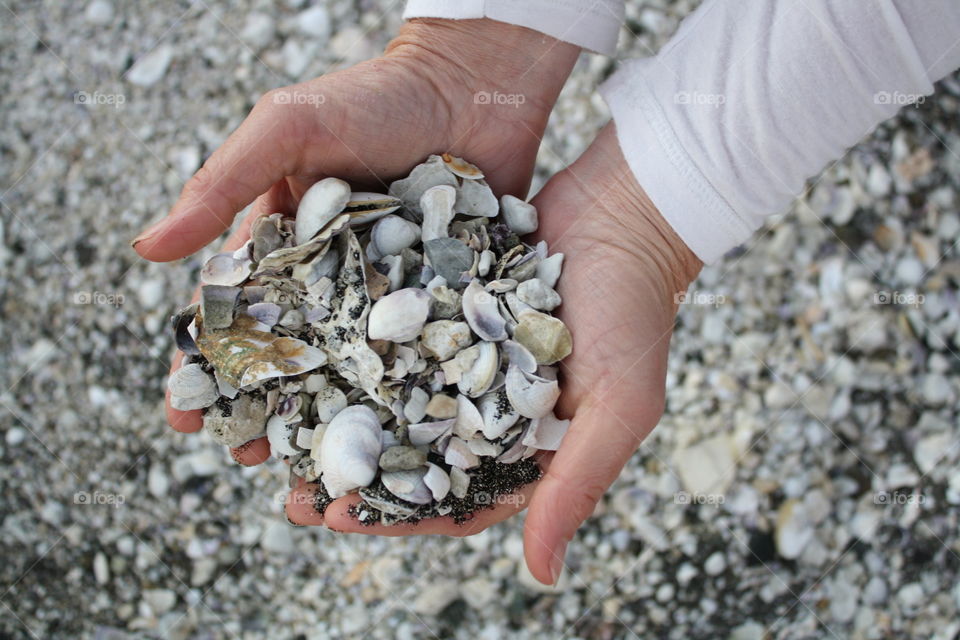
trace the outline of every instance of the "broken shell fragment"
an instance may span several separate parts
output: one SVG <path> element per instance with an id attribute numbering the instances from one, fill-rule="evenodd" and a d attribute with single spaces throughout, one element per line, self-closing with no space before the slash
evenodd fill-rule
<path id="1" fill-rule="evenodd" d="M 423 218 L 420 203 L 423 193 L 432 187 L 440 185 L 458 186 L 457 179 L 447 168 L 440 156 L 434 155 L 429 157 L 427 161 L 413 169 L 408 177 L 394 182 L 390 186 L 389 191 L 390 195 L 400 198 L 405 209 L 414 216 L 414 221 L 419 221 Z"/>
<path id="2" fill-rule="evenodd" d="M 454 211 L 470 216 L 495 217 L 499 211 L 499 205 L 496 197 L 491 189 L 483 179 L 465 180 L 458 190 Z"/>
<path id="3" fill-rule="evenodd" d="M 392 256 L 400 254 L 402 250 L 411 246 L 421 237 L 421 230 L 420 226 L 397 215 L 387 215 L 377 221 L 371 231 L 371 242 L 375 248 L 378 256 Z"/>
<path id="4" fill-rule="evenodd" d="M 170 392 L 170 403 L 173 408 L 182 411 L 187 411 L 207 408 L 216 401 L 219 395 L 214 377 L 204 372 L 200 365 L 195 363 L 185 365 L 173 373 L 168 380 L 168 388 Z"/>
<path id="5" fill-rule="evenodd" d="M 407 430 L 409 440 L 414 446 L 427 445 L 433 442 L 442 436 L 452 431 L 455 418 L 449 418 L 441 421 L 415 423 L 408 425 Z"/>
<path id="6" fill-rule="evenodd" d="M 485 341 L 501 341 L 508 338 L 505 328 L 505 320 L 500 313 L 496 297 L 484 290 L 483 286 L 475 278 L 465 289 L 462 300 L 464 315 L 472 330 Z"/>
<path id="7" fill-rule="evenodd" d="M 479 457 L 471 451 L 466 441 L 461 438 L 453 435 L 450 439 L 445 452 L 444 462 L 450 465 L 464 470 L 472 468 L 479 465 Z"/>
<path id="8" fill-rule="evenodd" d="M 511 230 L 518 235 L 523 235 L 534 232 L 538 229 L 538 214 L 536 208 L 532 205 L 511 195 L 507 194 L 501 198 L 501 206 L 504 218 L 506 223 Z"/>
<path id="9" fill-rule="evenodd" d="M 438 502 L 444 499 L 449 492 L 451 484 L 450 478 L 446 471 L 438 465 L 432 463 L 428 463 L 426 472 L 423 477 L 423 482 L 430 490 L 434 500 Z"/>
<path id="10" fill-rule="evenodd" d="M 421 347 L 433 357 L 440 361 L 445 361 L 453 357 L 462 349 L 471 345 L 473 340 L 469 325 L 463 322 L 457 322 L 450 320 L 439 320 L 425 324 L 421 336 Z"/>
<path id="11" fill-rule="evenodd" d="M 462 288 L 461 275 L 470 270 L 474 262 L 474 252 L 462 242 L 454 238 L 445 237 L 432 239 L 424 243 L 424 249 L 427 257 L 435 273 L 445 279 L 448 287 L 458 290 Z"/>
<path id="12" fill-rule="evenodd" d="M 176 314 L 171 318 L 171 324 L 174 330 L 176 346 L 182 352 L 187 355 L 201 355 L 195 341 L 195 320 L 199 306 L 198 304 L 194 303 L 183 309 Z"/>
<path id="13" fill-rule="evenodd" d="M 523 302 L 535 309 L 542 311 L 551 311 L 561 304 L 561 299 L 559 295 L 556 291 L 546 285 L 543 281 L 538 278 L 532 278 L 519 284 L 516 291 L 517 297 Z"/>
<path id="14" fill-rule="evenodd" d="M 228 416 L 223 411 L 218 405 L 214 405 L 203 415 L 203 428 L 212 438 L 215 442 L 230 447 L 237 447 L 250 441 L 265 435 L 265 428 L 267 420 L 267 405 L 262 396 L 256 396 L 249 394 L 241 394 L 230 404 Z"/>
<path id="15" fill-rule="evenodd" d="M 425 467 L 413 470 L 393 471 L 386 471 L 381 474 L 381 480 L 388 491 L 402 500 L 416 504 L 426 504 L 432 500 L 433 494 L 424 482 L 424 477 L 427 471 Z"/>
<path id="16" fill-rule="evenodd" d="M 330 177 L 319 181 L 313 185 L 306 191 L 301 199 L 297 210 L 296 219 L 295 241 L 297 245 L 304 245 L 309 241 L 339 214 L 343 211 L 351 197 L 351 190 L 349 185 L 342 180 Z"/>
<path id="17" fill-rule="evenodd" d="M 302 453 L 302 451 L 294 446 L 291 441 L 294 437 L 296 433 L 296 428 L 282 417 L 278 415 L 274 415 L 267 422 L 266 429 L 266 433 L 273 456 L 282 459 L 293 457 Z"/>
<path id="18" fill-rule="evenodd" d="M 469 180 L 475 180 L 484 178 L 484 174 L 479 168 L 463 159 L 452 155 L 448 153 L 444 153 L 441 157 L 447 169 L 456 176 Z"/>
<path id="19" fill-rule="evenodd" d="M 211 257 L 204 265 L 200 273 L 201 282 L 205 284 L 227 286 L 233 286 L 241 284 L 249 277 L 253 263 L 248 259 L 236 259 L 232 253 L 221 253 Z"/>
<path id="20" fill-rule="evenodd" d="M 515 365 L 510 365 L 506 375 L 505 388 L 508 399 L 515 410 L 522 416 L 533 419 L 543 417 L 552 410 L 555 405 L 560 393 L 557 381 L 551 381 L 523 372 Z"/>
<path id="21" fill-rule="evenodd" d="M 533 447 L 539 450 L 554 451 L 558 450 L 565 435 L 570 425 L 570 420 L 560 420 L 551 412 L 540 418 L 532 420 L 528 429 L 522 440 L 522 445 Z"/>
<path id="22" fill-rule="evenodd" d="M 368 486 L 376 476 L 381 449 L 381 436 L 382 428 L 376 413 L 364 405 L 353 405 L 342 410 L 330 423 L 325 430 L 321 444 L 322 478 L 324 486 L 331 498 L 341 497 L 351 490 Z"/>
<path id="23" fill-rule="evenodd" d="M 416 338 L 422 330 L 429 314 L 429 295 L 421 289 L 407 288 L 390 293 L 378 300 L 370 310 L 367 335 L 372 339 L 387 340 L 398 343 L 408 342 Z"/>
<path id="24" fill-rule="evenodd" d="M 514 332 L 514 339 L 529 350 L 539 364 L 552 364 L 561 360 L 572 352 L 572 338 L 568 329 L 561 320 L 540 312 L 531 310 L 521 313 L 519 323 Z"/>
<path id="25" fill-rule="evenodd" d="M 203 321 L 204 330 L 217 329 L 223 329 L 231 326 L 234 317 L 234 313 L 239 296 L 242 291 L 241 287 L 216 285 L 203 285 L 201 289 L 200 314 Z"/>
<path id="26" fill-rule="evenodd" d="M 499 367 L 499 360 L 498 351 L 495 343 L 484 341 L 461 351 L 457 354 L 456 358 L 462 369 L 461 377 L 458 386 L 460 392 L 472 398 L 478 397 L 487 391 L 492 384 Z"/>
<path id="27" fill-rule="evenodd" d="M 375 193 L 363 192 L 353 192 L 342 210 L 350 215 L 350 226 L 357 226 L 378 220 L 399 209 L 402 204 L 401 200 L 393 196 Z"/>
<path id="28" fill-rule="evenodd" d="M 439 185 L 426 190 L 421 199 L 421 209 L 423 214 L 422 229 L 422 241 L 426 242 L 438 238 L 448 238 L 448 229 L 454 215 L 454 205 L 457 195 L 456 189 L 448 185 Z"/>
<path id="29" fill-rule="evenodd" d="M 504 387 L 496 391 L 488 393 L 481 397 L 479 404 L 479 410 L 482 417 L 483 427 L 483 436 L 489 440 L 494 440 L 500 437 L 519 420 L 520 416 L 510 403 Z"/>
<path id="30" fill-rule="evenodd" d="M 543 259 L 537 264 L 536 273 L 536 277 L 544 283 L 548 287 L 554 290 L 561 273 L 564 257 L 563 253 L 557 253 Z"/>

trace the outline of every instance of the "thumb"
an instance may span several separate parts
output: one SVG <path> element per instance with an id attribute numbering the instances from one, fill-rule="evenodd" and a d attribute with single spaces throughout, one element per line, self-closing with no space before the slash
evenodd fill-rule
<path id="1" fill-rule="evenodd" d="M 155 261 L 171 261 L 194 253 L 217 237 L 230 226 L 237 213 L 283 178 L 296 172 L 316 114 L 307 114 L 301 105 L 292 105 L 282 97 L 289 89 L 270 91 L 261 98 L 246 119 L 210 157 L 184 187 L 177 202 L 165 218 L 138 236 L 133 242 L 134 249 L 143 257 Z"/>

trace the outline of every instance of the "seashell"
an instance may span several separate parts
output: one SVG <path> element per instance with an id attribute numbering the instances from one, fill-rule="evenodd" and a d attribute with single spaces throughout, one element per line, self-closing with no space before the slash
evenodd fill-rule
<path id="1" fill-rule="evenodd" d="M 314 427 L 312 438 L 310 445 L 310 457 L 319 463 L 318 468 L 319 466 L 318 473 L 322 468 L 321 454 L 322 450 L 322 442 L 327 426 L 326 424 L 320 423 Z"/>
<path id="2" fill-rule="evenodd" d="M 502 463 L 511 464 L 520 460 L 528 447 L 521 442 L 522 438 L 516 438 L 512 445 L 507 448 L 497 456 L 497 460 Z"/>
<path id="3" fill-rule="evenodd" d="M 401 288 L 403 284 L 404 273 L 403 262 L 403 258 L 400 256 L 387 255 L 380 259 L 380 263 L 387 265 L 388 268 L 387 277 L 389 283 L 388 292 L 393 292 Z"/>
<path id="4" fill-rule="evenodd" d="M 317 392 L 313 402 L 313 410 L 317 417 L 317 420 L 321 423 L 330 423 L 334 418 L 338 414 L 347 407 L 348 403 L 346 396 L 341 390 L 334 386 L 328 385 L 318 391 Z"/>
<path id="5" fill-rule="evenodd" d="M 328 386 L 327 380 L 324 374 L 320 373 L 308 375 L 303 382 L 304 386 L 303 389 L 306 393 L 313 395 L 317 394 L 322 389 Z"/>
<path id="6" fill-rule="evenodd" d="M 254 318 L 260 323 L 268 327 L 272 327 L 278 323 L 282 309 L 278 304 L 267 302 L 260 302 L 248 306 L 246 310 L 246 314 Z"/>
<path id="7" fill-rule="evenodd" d="M 410 470 L 416 469 L 427 463 L 427 453 L 411 446 L 401 446 L 393 446 L 384 449 L 379 458 L 379 465 L 381 469 L 388 472 Z M 384 435 L 392 432 L 384 431 Z"/>
<path id="8" fill-rule="evenodd" d="M 537 278 L 533 278 L 523 282 L 518 285 L 516 293 L 519 299 L 533 308 L 543 311 L 551 311 L 561 304 L 561 299 L 557 292 L 543 283 L 543 281 Z"/>
<path id="9" fill-rule="evenodd" d="M 291 309 L 285 313 L 278 323 L 281 326 L 289 330 L 297 330 L 303 327 L 305 322 L 304 314 L 299 309 Z"/>
<path id="10" fill-rule="evenodd" d="M 487 276 L 496 259 L 495 253 L 488 249 L 482 251 L 478 263 L 478 275 L 483 277 Z"/>
<path id="11" fill-rule="evenodd" d="M 494 440 L 501 437 L 511 427 L 516 424 L 520 417 L 509 401 L 504 387 L 495 392 L 491 392 L 482 396 L 479 401 L 479 409 L 482 419 L 483 425 L 482 429 L 484 437 L 489 440 Z"/>
<path id="12" fill-rule="evenodd" d="M 535 277 L 537 267 L 541 259 L 533 252 L 524 255 L 506 272 L 509 277 L 520 282 L 528 280 Z"/>
<path id="13" fill-rule="evenodd" d="M 301 420 L 300 413 L 303 403 L 302 398 L 299 394 L 288 396 L 279 402 L 275 412 L 275 415 L 281 418 L 286 422 L 298 422 Z"/>
<path id="14" fill-rule="evenodd" d="M 282 459 L 302 454 L 302 452 L 291 444 L 291 439 L 295 436 L 296 428 L 293 424 L 289 423 L 280 416 L 274 415 L 266 422 L 266 434 L 270 445 L 271 455 Z"/>
<path id="15" fill-rule="evenodd" d="M 468 469 L 478 466 L 480 462 L 479 457 L 471 451 L 466 441 L 461 438 L 456 436 L 452 436 L 449 441 L 444 456 L 444 463 L 460 469 Z"/>
<path id="16" fill-rule="evenodd" d="M 329 177 L 319 181 L 311 186 L 304 194 L 300 201 L 296 216 L 295 239 L 296 245 L 304 245 L 312 239 L 330 222 L 342 212 L 351 198 L 351 188 L 345 181 L 335 178 Z"/>
<path id="17" fill-rule="evenodd" d="M 469 216 L 494 217 L 499 213 L 499 204 L 496 197 L 491 189 L 485 181 L 481 179 L 464 181 L 457 191 L 457 196 L 455 206 L 455 211 Z"/>
<path id="18" fill-rule="evenodd" d="M 458 386 L 460 392 L 472 398 L 478 397 L 487 391 L 492 385 L 499 366 L 499 357 L 497 347 L 495 343 L 483 341 L 458 353 L 456 357 L 463 371 Z"/>
<path id="19" fill-rule="evenodd" d="M 497 443 L 481 438 L 475 438 L 466 440 L 467 445 L 471 452 L 480 457 L 497 457 L 501 452 L 503 447 Z"/>
<path id="20" fill-rule="evenodd" d="M 439 320 L 425 324 L 421 334 L 420 347 L 439 361 L 446 361 L 453 357 L 462 349 L 471 346 L 473 339 L 469 325 L 464 322 L 457 322 L 450 320 Z"/>
<path id="21" fill-rule="evenodd" d="M 401 443 L 396 434 L 392 431 L 384 430 L 381 434 L 381 439 L 382 451 L 386 451 L 388 448 L 400 446 Z"/>
<path id="22" fill-rule="evenodd" d="M 512 291 L 518 287 L 518 281 L 511 279 L 505 278 L 503 279 L 493 280 L 484 285 L 484 290 L 488 292 L 497 293 L 497 294 Z"/>
<path id="23" fill-rule="evenodd" d="M 210 285 L 205 285 L 201 287 L 200 312 L 204 330 L 215 329 L 222 329 L 232 326 L 236 304 L 242 289 L 234 286 Z"/>
<path id="24" fill-rule="evenodd" d="M 508 363 L 517 365 L 523 372 L 530 373 L 536 373 L 537 369 L 537 363 L 535 358 L 531 352 L 523 345 L 513 340 L 508 340 L 501 343 L 501 353 L 506 359 Z"/>
<path id="25" fill-rule="evenodd" d="M 535 311 L 529 310 L 519 314 L 519 323 L 514 332 L 514 339 L 528 349 L 534 356 L 539 364 L 552 364 L 561 360 L 572 352 L 572 337 L 568 329 L 562 321 L 549 315 Z"/>
<path id="26" fill-rule="evenodd" d="M 419 222 L 422 218 L 422 211 L 420 207 L 420 201 L 425 191 L 437 185 L 448 185 L 454 187 L 458 186 L 457 178 L 448 170 L 440 156 L 432 155 L 426 161 L 412 170 L 408 177 L 394 182 L 390 185 L 389 194 L 401 199 L 405 210 L 411 214 L 415 222 Z"/>
<path id="27" fill-rule="evenodd" d="M 429 314 L 430 296 L 422 289 L 409 288 L 396 291 L 383 297 L 374 304 L 369 313 L 367 334 L 369 338 L 387 340 L 398 343 L 408 342 L 416 338 L 422 330 Z"/>
<path id="28" fill-rule="evenodd" d="M 232 400 L 240 394 L 239 389 L 226 382 L 214 368 L 214 374 L 219 394 Z"/>
<path id="29" fill-rule="evenodd" d="M 308 451 L 311 449 L 314 432 L 316 430 L 306 427 L 300 427 L 297 431 L 295 441 L 297 447 Z"/>
<path id="30" fill-rule="evenodd" d="M 447 361 L 442 362 L 440 366 L 444 377 L 444 384 L 458 384 L 462 377 L 462 369 L 459 362 L 458 363 L 455 358 Z"/>
<path id="31" fill-rule="evenodd" d="M 453 156 L 448 153 L 444 153 L 441 157 L 447 169 L 456 176 L 469 180 L 475 180 L 484 178 L 484 175 L 479 168 L 461 158 Z"/>
<path id="32" fill-rule="evenodd" d="M 417 423 L 423 420 L 426 415 L 426 406 L 430 399 L 426 391 L 418 387 L 411 390 L 409 398 L 403 408 L 404 417 L 408 422 Z"/>
<path id="33" fill-rule="evenodd" d="M 339 254 L 336 248 L 328 245 L 308 261 L 299 263 L 293 266 L 291 277 L 302 282 L 307 286 L 314 284 L 323 278 L 335 278 L 339 268 Z"/>
<path id="34" fill-rule="evenodd" d="M 531 233 L 538 229 L 538 214 L 536 208 L 532 205 L 514 196 L 507 194 L 502 197 L 500 201 L 503 218 L 510 230 L 519 235 L 523 235 Z"/>
<path id="35" fill-rule="evenodd" d="M 448 237 L 448 228 L 454 216 L 454 206 L 457 196 L 457 191 L 454 187 L 447 185 L 439 185 L 426 190 L 420 200 L 421 211 L 423 215 L 422 224 L 422 238 L 423 242 L 435 239 Z"/>
<path id="36" fill-rule="evenodd" d="M 443 435 L 451 432 L 456 418 L 449 418 L 449 419 L 431 422 L 423 422 L 411 424 L 407 426 L 407 434 L 408 438 L 413 445 L 417 446 L 430 444 Z"/>
<path id="37" fill-rule="evenodd" d="M 543 417 L 552 410 L 560 394 L 559 386 L 557 381 L 549 381 L 531 374 L 525 374 L 515 365 L 510 365 L 507 370 L 505 386 L 506 393 L 510 403 L 521 416 L 533 419 Z"/>
<path id="38" fill-rule="evenodd" d="M 532 420 L 528 429 L 522 440 L 522 444 L 540 450 L 556 451 L 560 447 L 562 440 L 570 425 L 570 420 L 560 420 L 551 412 L 540 418 Z"/>
<path id="39" fill-rule="evenodd" d="M 478 336 L 487 341 L 501 341 L 508 338 L 505 328 L 505 321 L 500 313 L 496 297 L 485 290 L 478 280 L 473 279 L 463 293 L 462 303 L 464 315 L 471 328 Z"/>
<path id="40" fill-rule="evenodd" d="M 432 499 L 432 492 L 424 482 L 424 477 L 427 471 L 426 467 L 414 470 L 386 471 L 381 474 L 381 480 L 385 488 L 392 494 L 401 499 L 414 504 L 428 504 Z"/>
<path id="41" fill-rule="evenodd" d="M 200 272 L 201 283 L 210 285 L 233 286 L 243 283 L 249 276 L 252 270 L 253 262 L 248 259 L 236 259 L 232 253 L 221 253 L 213 256 L 207 260 Z"/>
<path id="42" fill-rule="evenodd" d="M 427 470 L 423 477 L 423 482 L 431 491 L 434 501 L 440 502 L 446 497 L 450 490 L 451 484 L 450 478 L 446 471 L 441 467 L 432 463 L 427 463 Z"/>
<path id="43" fill-rule="evenodd" d="M 399 255 L 403 249 L 410 247 L 421 237 L 421 230 L 420 226 L 397 215 L 387 215 L 376 222 L 371 231 L 371 242 L 379 257 Z"/>
<path id="44" fill-rule="evenodd" d="M 470 476 L 462 469 L 458 467 L 451 467 L 449 474 L 451 484 L 450 491 L 456 498 L 461 499 L 466 497 L 470 482 Z"/>
<path id="45" fill-rule="evenodd" d="M 462 288 L 464 283 L 460 281 L 461 274 L 470 270 L 474 263 L 474 251 L 462 242 L 454 238 L 436 238 L 424 242 L 424 251 L 435 274 L 444 278 L 450 288 L 458 290 Z"/>
<path id="46" fill-rule="evenodd" d="M 254 262 L 258 262 L 271 253 L 283 247 L 284 241 L 278 226 L 283 216 L 278 213 L 267 216 L 261 216 L 252 223 L 251 232 L 252 249 L 251 254 Z"/>
<path id="47" fill-rule="evenodd" d="M 321 480 L 330 497 L 338 498 L 357 488 L 368 486 L 376 476 L 381 449 L 381 424 L 375 412 L 365 405 L 351 405 L 339 412 L 328 425 L 323 436 L 320 455 L 322 472 Z"/>
<path id="48" fill-rule="evenodd" d="M 403 504 L 396 502 L 396 498 L 392 496 L 393 500 L 386 498 L 364 489 L 360 489 L 359 494 L 369 506 L 382 512 L 396 517 L 405 518 L 413 515 L 417 513 L 417 507 L 407 504 Z"/>
<path id="49" fill-rule="evenodd" d="M 558 280 L 561 274 L 564 257 L 564 253 L 557 253 L 541 260 L 537 265 L 536 277 L 551 289 L 555 289 Z"/>
<path id="50" fill-rule="evenodd" d="M 460 393 L 457 398 L 457 413 L 453 427 L 453 431 L 454 435 L 467 439 L 475 438 L 479 432 L 483 430 L 484 426 L 484 422 L 480 412 L 470 399 Z"/>
<path id="51" fill-rule="evenodd" d="M 171 324 L 174 330 L 176 346 L 182 352 L 187 355 L 200 355 L 200 352 L 196 344 L 194 335 L 196 330 L 195 323 L 196 316 L 199 305 L 194 303 L 176 313 L 171 319 Z"/>
<path id="52" fill-rule="evenodd" d="M 343 210 L 350 215 L 350 226 L 357 226 L 378 220 L 399 209 L 402 204 L 399 198 L 382 194 L 366 192 L 352 192 Z"/>
<path id="53" fill-rule="evenodd" d="M 249 394 L 242 394 L 230 403 L 230 415 L 224 416 L 222 409 L 216 404 L 212 405 L 203 415 L 203 428 L 216 443 L 231 447 L 237 447 L 250 441 L 265 435 L 265 428 L 268 414 L 266 401 L 262 397 Z"/>
<path id="54" fill-rule="evenodd" d="M 170 392 L 170 403 L 173 408 L 182 411 L 188 411 L 206 408 L 215 403 L 220 396 L 213 376 L 203 371 L 199 364 L 194 363 L 183 366 L 171 375 L 167 385 Z"/>
<path id="55" fill-rule="evenodd" d="M 255 278 L 265 275 L 279 275 L 285 270 L 312 258 L 326 250 L 330 245 L 329 241 L 332 236 L 340 232 L 349 223 L 349 215 L 343 214 L 336 217 L 321 231 L 305 244 L 279 249 L 266 256 L 260 261 L 251 277 Z"/>
<path id="56" fill-rule="evenodd" d="M 417 360 L 417 353 L 414 349 L 398 344 L 394 345 L 396 358 L 392 369 L 385 374 L 390 377 L 398 379 L 404 378 L 415 367 Z M 383 341 L 384 344 L 391 345 L 389 341 Z"/>
<path id="57" fill-rule="evenodd" d="M 431 399 L 426 408 L 426 414 L 431 417 L 440 419 L 455 418 L 457 410 L 457 403 L 455 399 L 448 395 L 441 393 L 437 393 Z"/>
<path id="58" fill-rule="evenodd" d="M 514 318 L 519 318 L 522 313 L 533 308 L 521 301 L 515 292 L 509 292 L 503 297 L 506 301 L 508 309 Z"/>

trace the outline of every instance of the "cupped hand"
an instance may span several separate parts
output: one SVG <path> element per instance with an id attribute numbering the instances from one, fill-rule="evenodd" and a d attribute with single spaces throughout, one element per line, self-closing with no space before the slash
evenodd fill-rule
<path id="1" fill-rule="evenodd" d="M 539 238 L 547 241 L 551 253 L 565 253 L 563 274 L 557 287 L 563 301 L 556 314 L 567 324 L 574 337 L 574 352 L 560 364 L 562 395 L 557 408 L 558 416 L 573 419 L 559 450 L 541 459 L 544 477 L 493 509 L 477 512 L 473 519 L 459 526 L 448 517 L 392 526 L 364 525 L 347 515 L 347 506 L 357 498 L 344 497 L 330 505 L 325 512 L 325 525 L 338 530 L 385 535 L 432 533 L 460 536 L 474 534 L 529 506 L 525 524 L 525 557 L 532 575 L 545 584 L 555 583 L 562 568 L 566 546 L 646 436 L 658 422 L 664 409 L 666 364 L 678 298 L 702 266 L 656 210 L 629 171 L 618 146 L 612 124 L 606 127 L 588 151 L 565 171 L 554 177 L 534 200 L 540 214 Z M 292 505 L 287 511 L 293 520 L 312 525 L 322 518 Z"/>

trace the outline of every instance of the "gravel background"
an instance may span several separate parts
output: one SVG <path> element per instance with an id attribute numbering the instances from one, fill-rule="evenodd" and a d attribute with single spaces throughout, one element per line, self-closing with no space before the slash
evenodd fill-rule
<path id="1" fill-rule="evenodd" d="M 0 494 L 4 562 L 0 563 L 0 638 L 296 638 L 356 637 L 805 638 L 956 638 L 960 630 L 960 484 L 957 403 L 960 392 L 960 309 L 958 303 L 958 80 L 948 78 L 922 106 L 908 107 L 814 181 L 791 215 L 773 221 L 742 249 L 701 275 L 680 315 L 669 379 L 668 414 L 571 545 L 568 570 L 557 589 L 542 588 L 526 573 L 522 560 L 522 517 L 469 539 L 343 537 L 324 530 L 289 527 L 280 513 L 281 464 L 241 470 L 205 438 L 178 435 L 165 428 L 161 394 L 171 345 L 165 319 L 190 293 L 205 253 L 173 265 L 147 264 L 127 247 L 131 237 L 173 203 L 183 181 L 240 121 L 262 92 L 376 55 L 400 24 L 400 4 L 383 0 L 329 0 L 310 12 L 301 0 L 276 1 L 59 3 L 1 0 L 0 5 L 0 276 L 2 280 Z M 538 181 L 578 156 L 607 115 L 592 89 L 614 66 L 606 58 L 583 56 L 556 109 L 540 159 Z M 695 2 L 631 2 L 619 55 L 642 56 L 662 45 Z"/>

